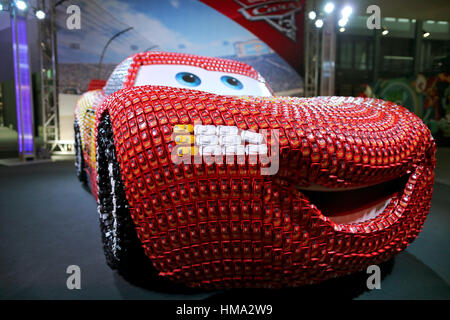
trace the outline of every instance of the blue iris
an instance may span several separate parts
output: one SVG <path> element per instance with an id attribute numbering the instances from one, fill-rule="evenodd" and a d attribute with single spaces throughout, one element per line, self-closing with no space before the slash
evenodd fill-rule
<path id="1" fill-rule="evenodd" d="M 175 77 L 178 82 L 183 85 L 193 87 L 199 86 L 201 83 L 201 81 L 199 77 L 194 74 L 187 72 L 179 72 L 181 73 L 177 73 Z"/>
<path id="2" fill-rule="evenodd" d="M 222 76 L 221 79 L 222 82 L 227 86 L 233 89 L 239 90 L 243 89 L 243 84 L 237 79 L 233 77 L 229 76 Z"/>

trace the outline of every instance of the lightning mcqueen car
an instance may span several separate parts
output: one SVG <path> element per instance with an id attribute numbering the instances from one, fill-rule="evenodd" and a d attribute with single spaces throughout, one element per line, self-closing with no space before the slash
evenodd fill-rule
<path id="1" fill-rule="evenodd" d="M 435 165 L 435 145 L 429 131 L 420 119 L 403 107 L 382 100 L 344 97 L 293 98 L 272 96 L 270 88 L 252 67 L 235 61 L 174 53 L 145 52 L 131 56 L 116 67 L 104 87 L 84 94 L 77 103 L 75 117 L 76 164 L 78 177 L 89 186 L 97 200 L 105 255 L 109 265 L 120 270 L 129 268 L 146 255 L 161 276 L 192 286 L 211 288 L 300 286 L 359 271 L 370 265 L 385 261 L 404 249 L 420 232 L 430 207 Z M 278 169 L 270 174 L 263 174 L 261 169 L 268 166 L 263 160 L 268 153 Z M 226 156 L 228 161 L 206 161 L 208 155 Z M 268 130 L 272 133 L 264 137 L 261 130 Z M 204 161 L 186 161 L 198 157 Z"/>

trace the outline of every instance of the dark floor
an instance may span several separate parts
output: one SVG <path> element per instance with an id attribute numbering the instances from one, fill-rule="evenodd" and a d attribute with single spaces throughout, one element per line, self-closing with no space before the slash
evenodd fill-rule
<path id="1" fill-rule="evenodd" d="M 12 167 L 0 166 L 0 299 L 212 299 L 253 297 L 300 298 L 314 298 L 399 299 L 450 299 L 450 196 L 450 186 L 443 183 L 436 183 L 431 212 L 418 239 L 394 260 L 384 265 L 382 269 L 384 276 L 380 290 L 369 291 L 364 287 L 367 275 L 363 274 L 332 280 L 319 285 L 295 289 L 273 290 L 239 290 L 208 292 L 192 290 L 150 278 L 144 283 L 135 283 L 132 279 L 126 280 L 106 266 L 102 250 L 95 202 L 93 197 L 80 186 L 76 178 L 73 162 L 44 163 Z M 66 286 L 66 268 L 70 265 L 78 265 L 81 269 L 81 290 L 68 290 Z"/>

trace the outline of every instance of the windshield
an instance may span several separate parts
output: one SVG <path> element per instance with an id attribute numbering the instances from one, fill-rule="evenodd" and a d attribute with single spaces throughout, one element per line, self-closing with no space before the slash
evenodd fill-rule
<path id="1" fill-rule="evenodd" d="M 199 90 L 222 95 L 239 95 L 262 96 L 271 96 L 270 90 L 264 83 L 252 78 L 238 74 L 218 71 L 209 71 L 205 69 L 197 67 L 185 65 L 145 65 L 140 67 L 135 81 L 134 86 L 152 85 L 157 85 L 191 89 Z"/>

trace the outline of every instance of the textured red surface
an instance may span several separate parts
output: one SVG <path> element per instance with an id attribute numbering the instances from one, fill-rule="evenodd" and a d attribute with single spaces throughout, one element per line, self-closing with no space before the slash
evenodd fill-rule
<path id="1" fill-rule="evenodd" d="M 107 111 L 111 116 L 116 149 L 132 217 L 146 253 L 162 276 L 194 286 L 210 288 L 298 286 L 361 270 L 370 265 L 385 261 L 406 247 L 419 233 L 429 210 L 434 180 L 435 146 L 429 131 L 420 119 L 404 108 L 389 102 L 373 99 L 327 97 L 306 99 L 286 98 L 230 97 L 189 90 L 164 87 L 145 86 L 121 90 L 106 99 L 97 112 L 97 124 Z M 172 133 L 174 124 L 192 124 L 199 120 L 204 124 L 235 125 L 242 129 L 280 129 L 281 168 L 275 176 L 261 176 L 257 167 L 245 165 L 174 165 L 169 156 L 174 144 Z M 396 194 L 383 212 L 374 219 L 356 224 L 334 224 L 294 186 L 315 184 L 335 188 L 346 188 L 382 182 L 406 174 L 411 174 L 403 192 Z"/>
<path id="2" fill-rule="evenodd" d="M 251 66 L 237 61 L 226 59 L 200 56 L 196 55 L 179 53 L 165 52 L 149 51 L 135 54 L 127 58 L 132 60 L 125 76 L 125 80 L 121 88 L 124 89 L 133 88 L 136 77 L 140 67 L 144 65 L 160 64 L 161 65 L 188 65 L 203 68 L 209 71 L 218 71 L 243 75 L 261 81 L 272 93 L 272 90 L 259 73 Z M 90 118 L 96 113 L 98 108 L 107 96 L 105 95 L 103 91 L 99 91 L 93 101 L 88 97 L 84 96 L 89 102 L 84 104 L 77 103 L 75 114 L 75 119 L 83 129 L 86 127 L 89 130 L 82 130 L 86 134 L 81 134 L 84 140 L 83 149 L 83 155 L 86 166 L 85 170 L 90 178 L 90 185 L 91 191 L 97 198 L 97 172 L 95 154 L 96 133 L 92 133 L 96 127 L 95 122 L 87 121 L 82 117 Z M 92 90 L 96 87 L 100 88 L 105 85 L 104 80 L 94 80 L 90 83 L 88 91 Z M 81 105 L 84 110 L 79 110 Z"/>
<path id="3" fill-rule="evenodd" d="M 89 91 L 101 89 L 105 86 L 106 82 L 105 80 L 99 79 L 92 79 L 89 83 L 87 91 Z"/>

